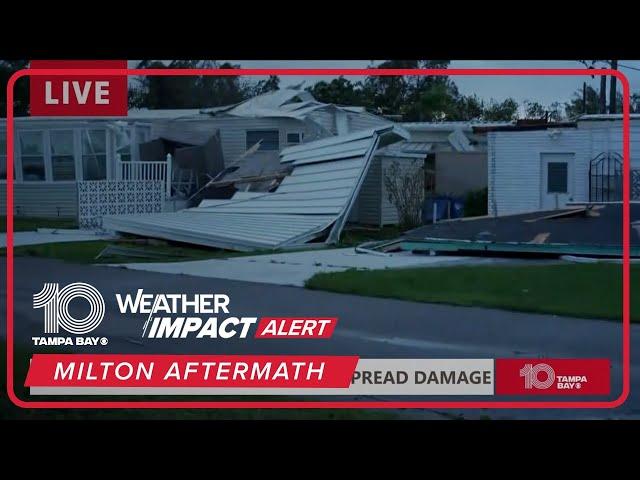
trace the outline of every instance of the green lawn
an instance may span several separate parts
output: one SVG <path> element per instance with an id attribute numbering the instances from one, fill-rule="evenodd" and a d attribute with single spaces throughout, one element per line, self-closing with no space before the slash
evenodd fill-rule
<path id="1" fill-rule="evenodd" d="M 610 319 L 620 319 L 622 307 L 622 265 L 602 264 L 569 264 L 518 266 L 470 266 L 362 271 L 351 270 L 339 273 L 319 273 L 305 283 L 307 288 L 362 295 L 424 302 L 489 307 L 528 312 L 548 313 L 569 316 Z M 640 265 L 633 265 L 631 269 L 632 292 L 640 283 Z M 632 321 L 640 322 L 640 301 L 632 302 Z"/>
<path id="2" fill-rule="evenodd" d="M 96 410 L 78 409 L 56 410 L 52 409 L 34 410 L 24 409 L 14 406 L 6 395 L 6 343 L 0 340 L 0 386 L 2 393 L 0 397 L 0 420 L 11 419 L 92 419 L 96 420 L 125 419 L 224 420 L 273 419 L 342 420 L 382 420 L 397 419 L 398 415 L 393 412 L 349 409 L 235 409 L 183 409 L 179 410 L 163 409 L 146 410 L 142 409 L 111 410 L 105 409 Z M 42 400 L 42 397 L 30 397 L 27 388 L 23 386 L 30 354 L 27 348 L 17 348 L 14 354 L 14 372 L 16 394 L 25 401 L 33 401 Z M 219 400 L 235 400 L 244 401 L 257 399 L 245 396 L 233 398 L 227 397 L 206 397 L 198 396 L 196 400 L 214 401 Z M 120 397 L 111 397 L 107 400 L 165 400 L 169 398 L 141 396 L 132 398 Z M 79 397 L 56 398 L 46 397 L 47 400 L 79 400 Z M 285 397 L 262 397 L 261 400 L 285 400 Z M 194 398 L 181 397 L 176 400 L 193 400 Z M 95 396 L 89 400 L 99 400 Z"/>
<path id="3" fill-rule="evenodd" d="M 124 241 L 117 242 L 103 241 L 85 241 L 81 242 L 65 242 L 14 247 L 14 256 L 27 256 L 59 259 L 73 263 L 95 263 L 99 264 L 114 263 L 167 262 L 201 260 L 213 258 L 228 258 L 234 256 L 246 255 L 246 253 L 228 251 L 203 247 L 199 248 L 194 246 L 169 244 L 158 244 L 150 245 Z M 141 251 L 166 254 L 162 257 L 147 258 L 123 256 L 106 256 L 96 259 L 97 255 L 108 245 L 118 246 Z M 1 248 L 0 256 L 6 256 L 6 248 Z"/>
<path id="4" fill-rule="evenodd" d="M 386 226 L 379 229 L 367 229 L 353 228 L 345 229 L 342 234 L 338 247 L 343 247 L 356 246 L 369 241 L 378 241 L 395 239 L 400 236 L 402 232 L 400 230 L 397 226 Z"/>
<path id="5" fill-rule="evenodd" d="M 79 228 L 76 220 L 72 218 L 48 218 L 26 217 L 18 217 L 14 216 L 14 231 L 34 231 L 40 228 L 49 228 L 72 229 Z M 0 231 L 6 232 L 6 216 L 0 216 Z"/>

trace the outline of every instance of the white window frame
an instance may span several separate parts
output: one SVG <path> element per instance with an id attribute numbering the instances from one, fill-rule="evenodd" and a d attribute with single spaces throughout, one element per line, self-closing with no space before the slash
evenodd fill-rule
<path id="1" fill-rule="evenodd" d="M 14 162 L 14 166 L 18 167 L 15 177 L 17 178 L 13 181 L 30 184 L 41 184 L 50 182 L 51 175 L 50 162 L 47 161 L 48 149 L 50 150 L 49 145 L 49 139 L 45 132 L 49 129 L 37 128 L 31 129 L 22 129 L 16 132 L 14 147 L 14 156 L 18 157 L 18 162 Z M 45 172 L 45 176 L 44 180 L 32 181 L 24 181 L 22 155 L 20 136 L 23 133 L 35 133 L 40 133 L 43 151 L 43 159 Z M 19 171 L 19 178 L 17 174 Z"/>
<path id="2" fill-rule="evenodd" d="M 68 184 L 75 183 L 82 178 L 79 174 L 78 168 L 82 165 L 81 153 L 77 150 L 77 136 L 78 138 L 77 128 L 72 128 L 56 127 L 46 129 L 47 133 L 45 136 L 48 150 L 45 154 L 45 171 L 48 172 L 46 182 L 57 184 Z M 72 132 L 74 151 L 73 150 L 75 176 L 75 180 L 53 180 L 53 167 L 51 147 L 51 132 L 55 132 L 57 131 Z"/>
<path id="3" fill-rule="evenodd" d="M 290 131 L 286 131 L 285 136 L 286 145 L 299 145 L 303 143 L 304 143 L 304 132 L 302 131 L 297 130 L 294 130 Z M 294 143 L 290 142 L 289 143 L 288 136 L 291 134 L 297 134 L 299 139 L 299 141 Z"/>
<path id="4" fill-rule="evenodd" d="M 116 168 L 115 161 L 115 136 L 107 125 L 97 125 L 85 124 L 66 127 L 58 125 L 52 127 L 34 126 L 22 126 L 14 129 L 14 183 L 43 184 L 72 184 L 83 180 L 84 174 L 82 160 L 82 132 L 86 130 L 99 130 L 104 132 L 106 136 L 106 179 L 112 179 Z M 51 133 L 57 131 L 73 132 L 75 180 L 54 180 L 51 147 Z M 42 140 L 45 175 L 45 181 L 31 181 L 25 182 L 23 176 L 22 154 L 20 142 L 20 133 L 36 132 L 41 134 Z M 0 179 L 0 184 L 6 184 L 7 179 Z M 150 132 L 145 136 L 150 136 Z"/>
<path id="5" fill-rule="evenodd" d="M 113 144 L 115 140 L 114 136 L 107 126 L 96 126 L 88 125 L 75 129 L 77 130 L 78 148 L 77 154 L 79 155 L 80 170 L 75 172 L 77 181 L 85 181 L 84 177 L 83 162 L 82 136 L 84 131 L 97 130 L 103 131 L 105 134 L 106 180 L 112 179 L 113 171 L 116 167 L 111 163 L 115 163 L 114 156 L 115 147 Z"/>
<path id="6" fill-rule="evenodd" d="M 258 128 L 254 129 L 245 129 L 245 150 L 249 149 L 253 145 L 248 145 L 248 140 L 247 142 L 249 132 L 278 132 L 278 149 L 270 149 L 268 150 L 260 148 L 257 150 L 265 152 L 268 151 L 274 152 L 273 151 L 279 152 L 282 148 L 281 147 L 282 141 L 281 134 L 281 130 L 277 128 Z"/>
<path id="7" fill-rule="evenodd" d="M 2 129 L 0 131 L 0 135 L 3 135 L 5 138 L 5 143 L 7 138 L 7 134 L 6 130 Z M 6 149 L 1 152 L 0 151 L 0 156 L 7 158 L 8 163 L 8 159 Z M 6 177 L 5 179 L 0 179 L 0 184 L 8 182 L 7 181 Z M 14 180 L 16 176 L 15 160 L 14 163 Z M 15 141 L 14 143 L 14 149 L 15 151 Z M 16 156 L 14 150 L 14 158 Z"/>

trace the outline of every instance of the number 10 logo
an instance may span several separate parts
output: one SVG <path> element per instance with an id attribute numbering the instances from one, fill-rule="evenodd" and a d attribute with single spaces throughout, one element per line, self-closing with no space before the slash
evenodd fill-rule
<path id="1" fill-rule="evenodd" d="M 553 385 L 556 377 L 554 369 L 549 365 L 545 363 L 539 363 L 535 365 L 527 364 L 520 370 L 520 377 L 524 377 L 525 381 L 525 389 L 530 389 L 534 388 L 539 389 L 548 389 Z M 540 373 L 544 373 L 543 380 L 540 380 Z"/>
<path id="2" fill-rule="evenodd" d="M 33 296 L 33 308 L 44 308 L 44 333 L 57 334 L 60 327 L 72 334 L 86 334 L 95 329 L 102 322 L 105 312 L 105 306 L 104 299 L 96 288 L 88 284 L 77 282 L 68 285 L 61 289 L 57 283 L 45 283 L 43 289 Z M 90 311 L 84 318 L 77 319 L 69 313 L 69 303 L 76 298 L 84 299 L 89 303 Z"/>

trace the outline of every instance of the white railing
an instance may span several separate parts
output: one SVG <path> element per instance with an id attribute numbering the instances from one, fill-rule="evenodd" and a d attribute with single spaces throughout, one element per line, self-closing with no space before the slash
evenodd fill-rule
<path id="1" fill-rule="evenodd" d="M 135 181 L 143 180 L 164 182 L 166 186 L 166 197 L 171 198 L 171 186 L 172 158 L 171 154 L 167 154 L 166 161 L 123 161 L 118 158 L 116 171 L 118 180 Z"/>

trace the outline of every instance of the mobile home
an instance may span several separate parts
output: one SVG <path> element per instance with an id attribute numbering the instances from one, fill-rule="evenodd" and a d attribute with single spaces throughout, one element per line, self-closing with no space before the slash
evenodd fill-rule
<path id="1" fill-rule="evenodd" d="M 488 210 L 490 215 L 497 216 L 565 208 L 569 202 L 603 202 L 620 201 L 622 197 L 622 115 L 585 115 L 572 122 L 524 127 L 517 126 L 492 128 L 487 130 L 488 160 Z M 640 200 L 640 115 L 632 115 L 630 134 L 632 198 Z"/>

